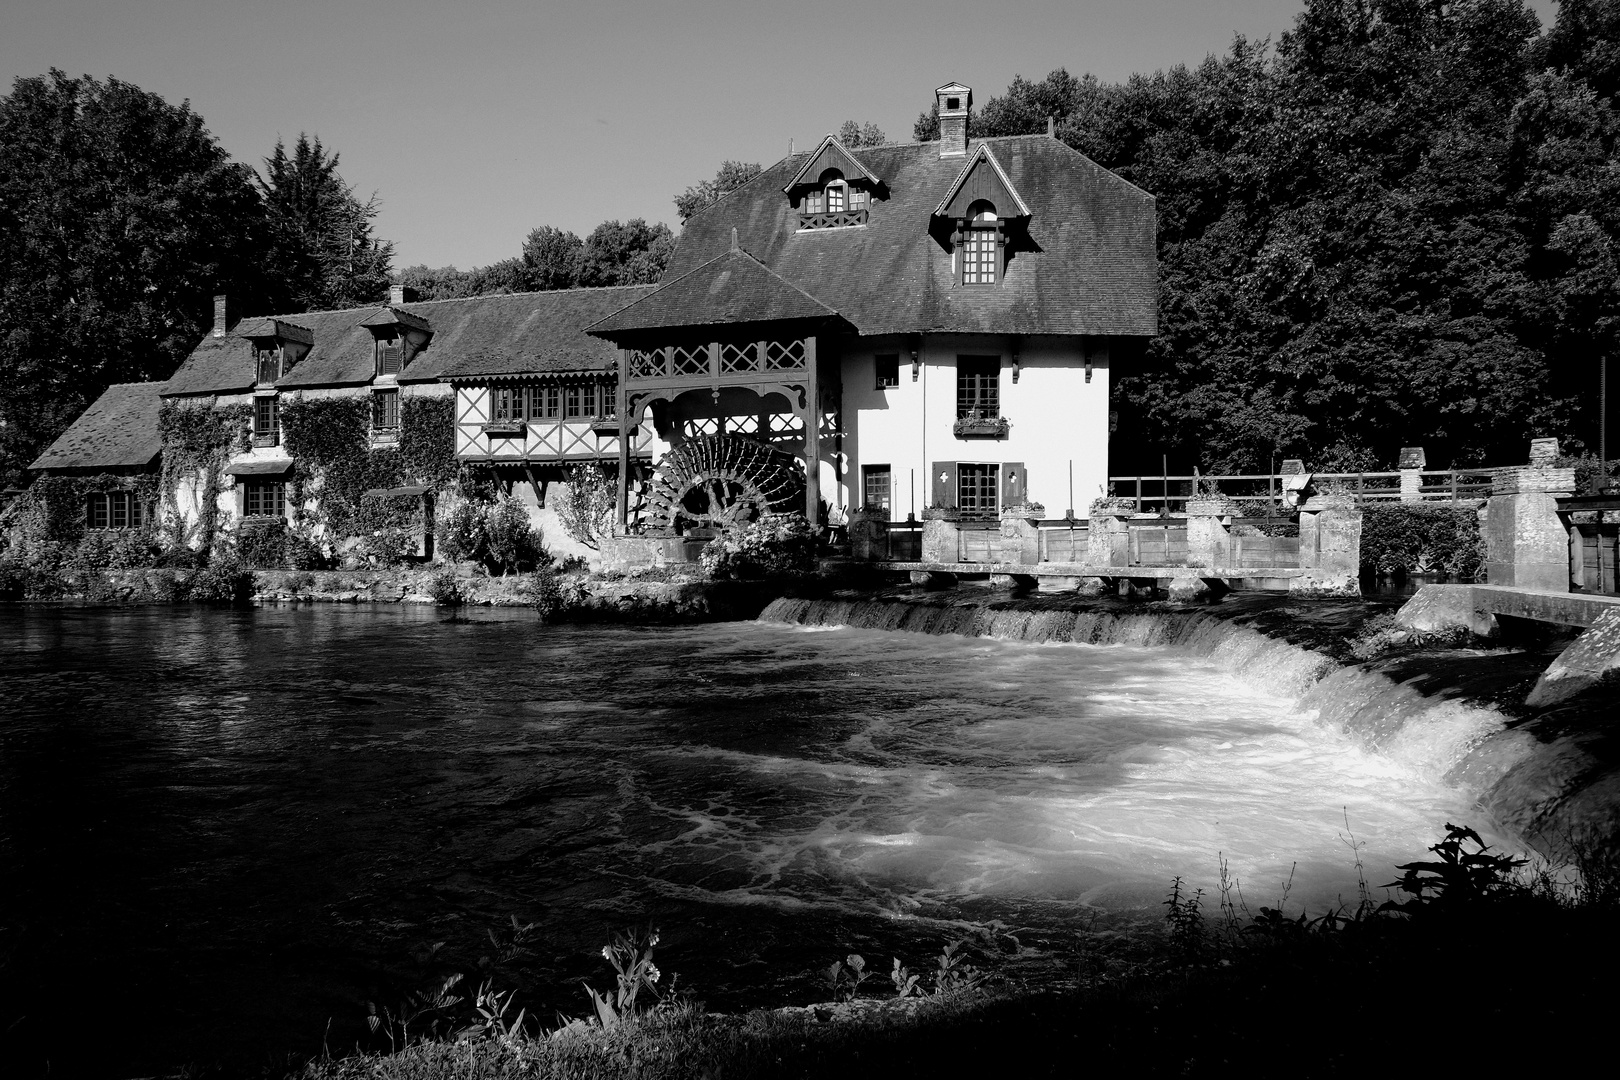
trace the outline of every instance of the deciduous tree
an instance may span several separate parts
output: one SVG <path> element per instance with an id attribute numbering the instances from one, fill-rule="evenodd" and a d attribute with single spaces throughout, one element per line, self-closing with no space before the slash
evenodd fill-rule
<path id="1" fill-rule="evenodd" d="M 20 78 L 0 101 L 0 480 L 19 482 L 22 470 L 109 382 L 166 379 L 206 330 L 214 292 L 230 292 L 251 309 L 272 303 L 278 291 L 260 263 L 268 238 L 266 217 L 249 168 L 232 163 L 187 102 L 177 106 L 120 79 L 72 78 L 54 69 L 45 76 Z"/>

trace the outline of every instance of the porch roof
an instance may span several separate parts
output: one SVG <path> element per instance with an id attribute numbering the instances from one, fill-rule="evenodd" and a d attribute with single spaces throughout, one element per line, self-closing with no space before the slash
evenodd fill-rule
<path id="1" fill-rule="evenodd" d="M 589 334 L 608 338 L 651 329 L 760 323 L 796 320 L 843 320 L 835 311 L 739 248 L 733 247 L 664 285 L 628 307 L 586 328 Z"/>

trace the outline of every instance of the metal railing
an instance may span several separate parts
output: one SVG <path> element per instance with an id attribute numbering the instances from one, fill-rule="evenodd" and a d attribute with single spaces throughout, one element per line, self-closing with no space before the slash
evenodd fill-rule
<path id="1" fill-rule="evenodd" d="M 1261 503 L 1280 508 L 1284 505 L 1284 474 L 1196 474 L 1190 475 L 1140 475 L 1112 476 L 1108 479 L 1115 496 L 1135 501 L 1136 513 L 1165 512 L 1184 512 L 1187 500 L 1200 497 L 1199 487 L 1213 483 L 1220 495 L 1239 502 Z M 1416 487 L 1403 488 L 1402 481 L 1407 474 L 1400 472 L 1319 472 L 1311 474 L 1314 488 L 1355 496 L 1358 503 L 1385 501 L 1459 501 L 1489 497 L 1495 470 L 1488 469 L 1458 470 L 1423 470 L 1415 473 Z"/>

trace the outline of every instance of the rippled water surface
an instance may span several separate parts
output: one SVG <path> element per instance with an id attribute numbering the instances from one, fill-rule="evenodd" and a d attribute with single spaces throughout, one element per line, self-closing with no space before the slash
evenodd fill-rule
<path id="1" fill-rule="evenodd" d="M 457 624 L 428 609 L 326 607 L 245 611 L 37 609 L 0 610 L 0 840 L 5 1019 L 34 1055 L 47 1046 L 59 1070 L 126 1076 L 185 1061 L 255 1061 L 355 1043 L 367 1000 L 387 1001 L 446 966 L 473 971 L 491 929 L 515 916 L 541 926 L 533 951 L 511 969 L 531 1005 L 579 1011 L 578 978 L 606 979 L 598 951 L 609 929 L 652 918 L 665 930 L 661 960 L 715 1006 L 811 1000 L 809 971 L 852 949 L 924 958 L 968 922 L 998 920 L 1060 936 L 1101 909 L 1151 912 L 1175 873 L 1211 886 L 1223 852 L 1253 906 L 1274 903 L 1294 863 L 1293 908 L 1355 895 L 1355 865 L 1343 838 L 1347 813 L 1373 876 L 1416 853 L 1470 809 L 1463 793 L 1358 744 L 1209 660 L 1167 648 L 1030 644 L 861 630 L 737 624 L 675 629 L 543 628 L 521 613 L 487 612 Z"/>

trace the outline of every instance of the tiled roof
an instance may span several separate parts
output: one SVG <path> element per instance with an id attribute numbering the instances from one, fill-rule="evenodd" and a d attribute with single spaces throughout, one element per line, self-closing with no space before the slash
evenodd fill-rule
<path id="1" fill-rule="evenodd" d="M 434 381 L 446 370 L 467 363 L 492 363 L 518 371 L 581 370 L 610 366 L 614 359 L 613 346 L 582 334 L 583 327 L 651 292 L 654 286 L 620 287 L 497 295 L 407 304 L 396 309 L 427 322 L 434 333 L 429 347 L 415 357 L 398 379 L 402 382 Z M 306 313 L 278 317 L 311 330 L 315 343 L 306 356 L 277 385 L 286 389 L 367 384 L 374 375 L 374 337 L 362 323 L 380 312 L 379 305 L 358 308 Z M 166 395 L 239 393 L 250 389 L 256 376 L 251 344 L 233 331 L 221 338 L 205 337 L 169 381 Z"/>
<path id="2" fill-rule="evenodd" d="M 653 292 L 656 286 L 640 285 L 524 294 L 522 324 L 506 337 L 496 334 L 474 334 L 471 329 L 455 331 L 455 356 L 442 359 L 439 374 L 449 379 L 482 375 L 584 371 L 613 368 L 617 353 L 611 343 L 586 335 L 585 327 Z M 431 314 L 435 335 L 429 353 L 440 349 L 450 325 L 441 325 L 441 315 Z M 478 314 L 479 319 L 497 317 L 493 311 Z M 474 343 L 478 337 L 487 338 L 486 342 Z"/>
<path id="3" fill-rule="evenodd" d="M 702 265 L 666 283 L 646 297 L 588 328 L 591 334 L 614 334 L 658 327 L 741 324 L 789 320 L 836 318 L 838 313 L 772 271 L 743 250 L 726 250 Z"/>
<path id="4" fill-rule="evenodd" d="M 160 453 L 159 414 L 164 382 L 112 384 L 29 468 L 39 470 L 68 469 L 117 469 L 149 467 Z"/>
<path id="5" fill-rule="evenodd" d="M 668 288 L 729 249 L 734 226 L 742 246 L 768 268 L 845 317 L 864 335 L 918 331 L 1149 336 L 1157 332 L 1156 216 L 1154 198 L 1048 135 L 973 140 L 968 161 L 981 143 L 987 143 L 1031 213 L 1027 230 L 1036 250 L 1015 251 L 1000 286 L 967 288 L 953 286 L 949 253 L 928 233 L 932 214 L 966 165 L 961 157 L 939 159 L 937 142 L 861 148 L 861 160 L 884 180 L 888 198 L 874 201 L 864 227 L 802 231 L 783 189 L 804 164 L 806 154 L 790 156 L 687 221 L 665 276 Z"/>

